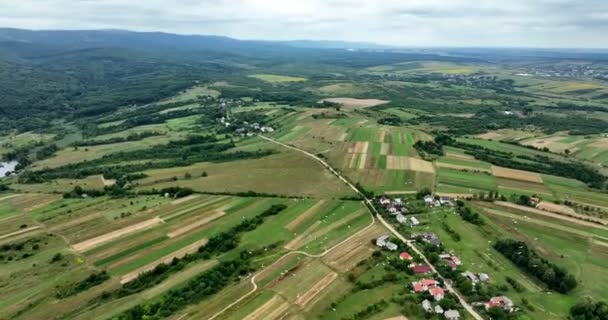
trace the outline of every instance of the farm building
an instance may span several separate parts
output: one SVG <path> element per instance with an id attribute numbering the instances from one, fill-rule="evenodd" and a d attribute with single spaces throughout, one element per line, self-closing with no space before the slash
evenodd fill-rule
<path id="1" fill-rule="evenodd" d="M 418 219 L 414 217 L 410 217 L 409 222 L 410 220 L 410 225 L 412 226 L 416 226 L 420 224 L 419 220 Z"/>
<path id="2" fill-rule="evenodd" d="M 436 305 L 434 309 L 436 314 L 443 314 L 444 312 L 443 308 L 439 305 Z"/>
<path id="3" fill-rule="evenodd" d="M 428 232 L 424 233 L 415 233 L 411 235 L 411 238 L 416 239 L 414 238 L 420 237 L 423 241 L 437 247 L 441 246 L 441 242 L 436 234 Z"/>
<path id="4" fill-rule="evenodd" d="M 489 275 L 485 273 L 479 273 L 478 276 L 480 281 L 483 282 L 487 282 L 489 279 Z"/>
<path id="5" fill-rule="evenodd" d="M 406 224 L 408 220 L 407 217 L 406 217 L 400 213 L 399 212 L 396 216 L 396 220 L 401 224 Z"/>
<path id="6" fill-rule="evenodd" d="M 430 301 L 425 299 L 426 300 L 422 301 L 422 306 L 425 312 L 431 312 L 433 311 L 432 306 Z"/>
<path id="7" fill-rule="evenodd" d="M 389 237 L 387 234 L 376 239 L 376 246 L 380 247 L 381 248 L 385 248 L 391 251 L 394 251 L 398 249 L 398 246 L 395 244 L 389 241 Z"/>
<path id="8" fill-rule="evenodd" d="M 389 205 L 390 205 L 391 202 L 390 199 L 383 197 L 382 196 L 379 200 L 379 203 L 384 206 Z"/>
<path id="9" fill-rule="evenodd" d="M 460 320 L 461 318 L 459 312 L 456 310 L 448 310 L 444 312 L 444 316 L 446 320 Z"/>
<path id="10" fill-rule="evenodd" d="M 473 273 L 469 271 L 465 271 L 467 272 L 462 273 L 463 276 L 467 278 L 471 281 L 473 285 L 477 284 L 479 281 L 478 277 Z"/>
<path id="11" fill-rule="evenodd" d="M 504 296 L 495 296 L 497 297 L 492 297 L 485 305 L 486 310 L 487 309 L 496 308 L 501 308 L 505 310 L 510 312 L 513 311 L 513 303 L 508 297 Z"/>
<path id="12" fill-rule="evenodd" d="M 438 283 L 436 280 L 432 279 L 422 279 L 419 281 L 411 283 L 416 293 L 425 292 L 433 288 L 437 287 Z"/>
<path id="13" fill-rule="evenodd" d="M 425 204 L 430 206 L 434 205 L 435 201 L 435 199 L 430 195 L 428 195 L 423 198 L 423 199 L 425 203 Z"/>
<path id="14" fill-rule="evenodd" d="M 436 288 L 431 288 L 429 289 L 429 293 L 434 297 L 435 301 L 439 301 L 443 299 L 445 295 L 445 293 L 444 289 L 439 287 L 434 287 Z"/>
<path id="15" fill-rule="evenodd" d="M 440 258 L 441 259 L 447 263 L 452 269 L 452 270 L 456 270 L 459 265 L 461 265 L 461 263 L 460 259 L 456 256 L 452 254 L 443 254 L 439 255 Z"/>

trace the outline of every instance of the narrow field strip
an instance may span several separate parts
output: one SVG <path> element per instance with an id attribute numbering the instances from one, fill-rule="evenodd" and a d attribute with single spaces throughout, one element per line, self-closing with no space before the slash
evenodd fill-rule
<path id="1" fill-rule="evenodd" d="M 315 231 L 309 232 L 304 232 L 296 239 L 293 240 L 287 245 L 285 247 L 293 250 L 301 247 L 314 240 L 319 239 L 334 230 L 348 224 L 364 215 L 365 211 L 360 209 L 359 211 L 351 213 L 344 217 L 322 228 L 315 230 L 316 228 L 309 228 L 306 230 L 313 230 Z M 319 224 L 321 222 L 317 221 Z"/>
<path id="2" fill-rule="evenodd" d="M 259 320 L 263 319 L 266 320 L 270 320 L 281 319 L 284 314 L 289 308 L 289 304 L 282 298 L 278 295 L 275 295 L 268 301 L 258 308 L 253 312 L 246 316 L 243 320 Z"/>
<path id="3" fill-rule="evenodd" d="M 288 224 L 286 225 L 286 229 L 292 231 L 296 229 L 304 222 L 315 215 L 318 211 L 326 202 L 326 200 L 320 200 L 315 204 L 297 217 L 297 218 L 293 220 Z"/>
<path id="4" fill-rule="evenodd" d="M 33 231 L 37 230 L 41 228 L 40 226 L 33 226 L 35 227 L 31 227 L 23 229 L 0 236 L 0 240 L 1 240 L 13 237 Z"/>
<path id="5" fill-rule="evenodd" d="M 206 225 L 215 220 L 225 215 L 225 211 L 212 211 L 211 215 L 203 217 L 199 220 L 188 224 L 182 227 L 180 227 L 166 234 L 170 238 L 174 238 Z"/>
<path id="6" fill-rule="evenodd" d="M 316 297 L 326 288 L 330 285 L 337 279 L 338 275 L 337 273 L 332 271 L 321 279 L 314 285 L 303 294 L 296 299 L 295 304 L 301 306 L 305 306 L 309 303 Z"/>
<path id="7" fill-rule="evenodd" d="M 542 184 L 543 182 L 541 175 L 536 173 L 518 170 L 501 167 L 492 165 L 494 166 L 491 167 L 493 175 L 497 177 L 518 180 L 532 182 Z"/>
<path id="8" fill-rule="evenodd" d="M 604 225 L 605 222 L 592 217 L 584 216 L 577 214 L 574 216 L 567 215 L 546 211 L 524 206 L 519 205 L 507 202 L 497 201 L 496 200 L 495 204 L 508 208 L 515 209 L 523 212 L 527 212 L 566 221 L 581 225 L 583 226 L 600 228 L 601 229 L 608 230 L 608 226 Z M 596 221 L 594 222 L 586 221 L 581 219 L 586 219 Z"/>
<path id="9" fill-rule="evenodd" d="M 441 168 L 445 168 L 459 170 L 465 170 L 477 172 L 484 172 L 491 173 L 493 172 L 489 169 L 470 166 L 458 165 L 441 162 L 436 162 L 436 165 Z"/>
<path id="10" fill-rule="evenodd" d="M 206 207 L 211 206 L 220 202 L 227 199 L 229 197 L 217 197 L 219 198 L 215 198 L 209 199 L 199 204 L 194 205 L 186 208 L 174 213 L 169 214 L 165 216 L 161 215 L 161 216 L 165 221 L 169 221 L 198 209 Z"/>
<path id="11" fill-rule="evenodd" d="M 83 252 L 89 250 L 98 246 L 129 234 L 149 228 L 157 225 L 165 221 L 159 217 L 156 217 L 121 229 L 119 229 L 111 232 L 100 236 L 89 239 L 73 245 L 72 247 L 75 251 L 79 252 Z"/>
<path id="12" fill-rule="evenodd" d="M 185 197 L 174 200 L 170 203 L 173 205 L 177 205 L 183 203 L 199 198 L 202 195 L 195 194 L 194 195 L 190 195 Z"/>
<path id="13" fill-rule="evenodd" d="M 608 238 L 603 237 L 587 232 L 578 229 L 572 228 L 562 225 L 556 224 L 549 222 L 522 216 L 516 214 L 508 213 L 497 210 L 486 208 L 482 208 L 483 211 L 489 214 L 521 221 L 542 226 L 545 227 L 566 232 L 584 237 L 592 239 L 597 238 L 608 241 Z"/>
<path id="14" fill-rule="evenodd" d="M 147 271 L 153 270 L 157 266 L 161 264 L 169 264 L 175 258 L 181 258 L 188 254 L 196 252 L 199 248 L 207 243 L 208 239 L 202 239 L 168 255 L 137 269 L 122 276 L 120 282 L 122 285 L 136 278 L 140 274 Z"/>

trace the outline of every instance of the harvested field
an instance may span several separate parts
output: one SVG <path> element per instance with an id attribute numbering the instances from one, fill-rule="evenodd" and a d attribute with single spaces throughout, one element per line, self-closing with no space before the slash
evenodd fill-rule
<path id="1" fill-rule="evenodd" d="M 536 173 L 519 170 L 504 168 L 505 167 L 492 166 L 492 173 L 497 177 L 517 180 L 533 182 L 542 184 L 543 182 L 542 177 Z"/>
<path id="2" fill-rule="evenodd" d="M 41 228 L 40 226 L 33 226 L 35 227 L 31 227 L 23 229 L 13 232 L 4 235 L 0 235 L 0 240 L 1 240 L 13 237 L 27 233 L 37 230 Z"/>
<path id="3" fill-rule="evenodd" d="M 188 254 L 196 252 L 199 248 L 207 243 L 208 239 L 202 239 L 183 248 L 159 259 L 133 271 L 128 273 L 121 277 L 120 283 L 124 284 L 133 280 L 140 274 L 147 271 L 153 270 L 157 266 L 161 264 L 168 264 L 172 262 L 174 258 L 181 258 Z"/>
<path id="4" fill-rule="evenodd" d="M 338 141 L 345 141 L 348 136 L 348 133 L 344 132 L 345 133 L 342 133 L 338 139 Z"/>
<path id="5" fill-rule="evenodd" d="M 351 152 L 358 153 L 367 153 L 369 146 L 369 142 L 356 142 L 352 150 L 354 150 Z"/>
<path id="6" fill-rule="evenodd" d="M 365 169 L 366 167 L 367 153 L 362 153 L 360 157 L 358 167 L 358 169 Z"/>
<path id="7" fill-rule="evenodd" d="M 543 184 L 536 183 L 518 180 L 507 179 L 503 178 L 497 178 L 496 182 L 499 187 L 505 188 L 513 190 L 525 190 L 530 192 L 539 194 L 552 195 L 552 192 Z"/>
<path id="8" fill-rule="evenodd" d="M 327 98 L 329 99 L 325 99 L 321 100 L 321 102 L 326 101 L 336 103 L 347 106 L 358 107 L 369 107 L 384 104 L 389 102 L 390 101 L 375 99 L 366 99 L 344 98 Z"/>
<path id="9" fill-rule="evenodd" d="M 305 306 L 309 303 L 316 297 L 326 288 L 338 278 L 338 274 L 334 272 L 331 272 L 325 276 L 303 294 L 296 299 L 295 304 L 301 306 Z"/>
<path id="10" fill-rule="evenodd" d="M 391 150 L 390 144 L 386 143 L 382 143 L 381 145 L 380 152 L 381 155 L 386 155 L 390 154 L 390 148 Z"/>
<path id="11" fill-rule="evenodd" d="M 476 161 L 476 160 L 473 156 L 462 154 L 455 153 L 451 152 L 447 152 L 446 155 L 447 157 L 455 159 L 466 160 L 472 160 Z"/>
<path id="12" fill-rule="evenodd" d="M 170 238 L 174 238 L 206 225 L 211 222 L 225 215 L 225 211 L 212 211 L 210 215 L 205 214 L 202 217 L 198 216 L 196 221 L 190 221 L 184 225 L 168 233 L 167 236 Z M 200 217 L 200 221 L 198 219 Z"/>
<path id="13" fill-rule="evenodd" d="M 157 225 L 163 222 L 162 218 L 157 217 L 117 230 L 111 232 L 73 245 L 72 247 L 75 251 L 79 252 L 83 252 L 98 246 L 129 234 L 149 228 Z"/>
<path id="14" fill-rule="evenodd" d="M 386 158 L 386 169 L 391 170 L 407 170 L 409 165 L 408 158 L 403 156 L 396 156 L 388 155 Z"/>
<path id="15" fill-rule="evenodd" d="M 435 170 L 432 162 L 427 161 L 415 158 L 410 157 L 409 156 L 408 161 L 409 170 L 423 172 L 431 173 L 435 174 Z"/>
<path id="16" fill-rule="evenodd" d="M 608 149 L 608 138 L 602 138 L 590 144 L 589 146 L 596 148 L 604 149 Z"/>
<path id="17" fill-rule="evenodd" d="M 566 215 L 577 215 L 577 213 L 573 209 L 569 207 L 564 205 L 560 205 L 553 203 L 545 201 L 541 201 L 537 206 L 537 208 L 542 210 L 547 211 L 553 212 Z"/>
<path id="18" fill-rule="evenodd" d="M 116 180 L 114 179 L 105 179 L 103 175 L 101 175 L 99 176 L 103 186 L 113 186 L 116 182 Z"/>
<path id="19" fill-rule="evenodd" d="M 386 320 L 408 320 L 408 318 L 402 315 L 394 317 L 383 319 Z"/>
<path id="20" fill-rule="evenodd" d="M 341 272 L 348 271 L 361 261 L 369 257 L 375 249 L 369 245 L 370 241 L 376 238 L 386 232 L 380 225 L 374 224 L 373 226 L 363 232 L 360 233 L 346 242 L 335 248 L 326 255 L 323 259 L 325 263 Z"/>
<path id="21" fill-rule="evenodd" d="M 281 319 L 289 309 L 289 305 L 283 298 L 278 295 L 275 295 L 268 301 L 251 313 L 244 318 L 244 320 L 268 320 Z"/>
<path id="22" fill-rule="evenodd" d="M 385 129 L 381 129 L 379 135 L 379 137 L 378 142 L 379 142 L 383 143 L 387 132 Z"/>
<path id="23" fill-rule="evenodd" d="M 408 170 L 429 173 L 434 174 L 435 170 L 432 162 L 427 161 L 415 158 L 403 156 L 398 156 L 386 155 L 386 169 L 391 170 Z"/>
<path id="24" fill-rule="evenodd" d="M 325 204 L 326 200 L 321 200 L 314 205 L 301 214 L 295 219 L 290 222 L 290 223 L 286 225 L 286 228 L 291 231 L 292 231 L 298 228 L 302 223 L 315 215 L 321 207 Z"/>
<path id="25" fill-rule="evenodd" d="M 557 219 L 571 222 L 577 224 L 590 227 L 594 227 L 603 229 L 608 230 L 608 227 L 604 225 L 606 223 L 598 219 L 588 216 L 578 215 L 577 213 L 576 217 L 568 216 L 556 213 L 541 210 L 534 208 L 523 206 L 507 202 L 498 201 L 494 204 L 505 207 L 531 213 L 553 218 Z M 599 222 L 597 223 L 582 220 L 580 219 L 593 220 Z"/>
<path id="26" fill-rule="evenodd" d="M 351 153 L 350 156 L 349 165 L 348 163 L 348 168 L 354 168 L 356 164 L 356 160 L 358 157 L 359 156 L 355 153 Z"/>
<path id="27" fill-rule="evenodd" d="M 190 195 L 185 197 L 174 200 L 170 203 L 173 205 L 181 204 L 200 197 L 200 195 L 194 194 L 195 195 Z"/>
<path id="28" fill-rule="evenodd" d="M 11 194 L 13 195 L 9 195 L 1 197 L 0 196 L 0 201 L 1 201 L 17 197 L 21 196 L 21 194 Z"/>

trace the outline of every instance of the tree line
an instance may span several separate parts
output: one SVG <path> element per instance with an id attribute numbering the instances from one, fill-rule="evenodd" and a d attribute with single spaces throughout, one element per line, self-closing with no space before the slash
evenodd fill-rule
<path id="1" fill-rule="evenodd" d="M 550 289 L 555 290 L 560 293 L 565 294 L 572 290 L 577 286 L 577 282 L 573 275 L 569 273 L 564 269 L 542 258 L 524 242 L 511 239 L 498 240 L 494 245 L 494 248 L 510 260 L 516 265 L 547 285 Z"/>

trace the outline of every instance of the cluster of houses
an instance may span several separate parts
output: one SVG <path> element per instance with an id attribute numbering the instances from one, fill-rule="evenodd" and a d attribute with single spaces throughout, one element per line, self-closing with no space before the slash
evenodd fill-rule
<path id="1" fill-rule="evenodd" d="M 449 207 L 453 207 L 454 205 L 451 198 L 448 196 L 443 196 L 435 197 L 432 195 L 427 195 L 423 197 L 423 199 L 426 205 L 430 207 L 442 207 L 440 206 Z"/>
<path id="2" fill-rule="evenodd" d="M 423 278 L 412 283 L 413 292 L 418 293 L 428 293 L 430 297 L 422 301 L 422 307 L 426 313 L 433 314 L 442 315 L 448 320 L 460 320 L 461 316 L 458 310 L 445 310 L 437 303 L 444 298 L 446 291 L 437 280 L 430 278 Z M 419 221 L 414 217 L 406 217 L 408 210 L 405 206 L 405 202 L 400 198 L 391 199 L 383 196 L 378 199 L 379 204 L 392 216 L 401 224 L 408 224 L 412 226 L 418 225 Z M 433 272 L 433 268 L 427 264 L 413 262 L 414 258 L 407 252 L 401 252 L 399 256 L 400 260 L 412 262 L 408 265 L 417 276 L 427 276 Z M 505 296 L 492 297 L 489 301 L 476 303 L 472 304 L 478 306 L 483 306 L 487 309 L 495 308 L 499 307 L 510 312 L 515 309 L 511 300 Z M 419 239 L 424 242 L 436 247 L 441 247 L 441 242 L 439 236 L 431 232 L 424 232 L 420 233 L 411 233 L 411 239 Z M 455 205 L 449 197 L 435 197 L 428 195 L 423 198 L 426 205 L 432 207 L 451 207 Z M 462 265 L 462 261 L 452 252 L 439 254 L 439 258 L 443 261 L 453 270 L 457 270 Z M 474 273 L 468 270 L 460 274 L 470 280 L 473 286 L 489 281 L 489 276 L 485 273 Z M 375 246 L 391 251 L 398 251 L 398 245 L 390 241 L 389 235 L 384 235 L 376 239 Z"/>
<path id="3" fill-rule="evenodd" d="M 255 135 L 255 132 L 267 133 L 271 133 L 275 131 L 273 127 L 260 125 L 259 123 L 250 123 L 246 121 L 242 121 L 238 126 L 235 131 L 235 132 L 239 134 L 243 137 L 245 136 L 250 137 Z M 225 117 L 220 117 L 218 121 L 226 127 L 237 126 L 232 123 Z"/>
<path id="4" fill-rule="evenodd" d="M 378 199 L 379 203 L 383 206 L 390 215 L 395 217 L 399 224 L 408 224 L 412 226 L 420 225 L 420 222 L 414 217 L 408 217 L 404 216 L 410 211 L 405 207 L 405 202 L 400 198 L 391 199 L 383 196 Z"/>
<path id="5" fill-rule="evenodd" d="M 441 301 L 445 295 L 445 290 L 443 289 L 438 281 L 434 279 L 425 278 L 418 281 L 412 283 L 412 285 L 414 292 L 419 293 L 428 292 L 432 296 L 434 301 L 437 302 Z M 442 314 L 447 320 L 457 320 L 462 319 L 458 310 L 450 310 L 444 311 L 440 304 L 436 303 L 433 307 L 433 303 L 427 299 L 422 301 L 422 307 L 425 312 L 428 313 Z"/>

